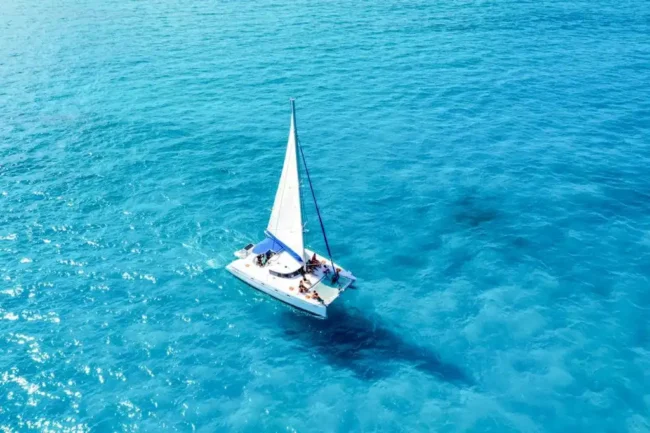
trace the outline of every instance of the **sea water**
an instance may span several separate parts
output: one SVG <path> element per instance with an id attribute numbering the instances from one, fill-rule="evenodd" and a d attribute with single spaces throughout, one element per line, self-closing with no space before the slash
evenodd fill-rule
<path id="1" fill-rule="evenodd" d="M 0 3 L 0 430 L 7 432 L 649 432 L 650 425 L 650 7 L 645 0 L 491 1 L 297 1 L 28 0 Z M 296 97 L 298 128 L 335 260 L 356 273 L 359 282 L 331 307 L 328 321 L 314 320 L 258 293 L 224 271 L 234 251 L 263 237 L 280 173 L 289 125 L 289 97 Z M 311 201 L 306 200 L 307 245 L 326 252 Z"/>

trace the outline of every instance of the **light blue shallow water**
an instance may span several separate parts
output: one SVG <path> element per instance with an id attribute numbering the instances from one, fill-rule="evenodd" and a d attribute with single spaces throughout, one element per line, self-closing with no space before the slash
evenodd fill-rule
<path id="1" fill-rule="evenodd" d="M 0 431 L 137 432 L 195 431 L 360 432 L 649 432 L 650 426 L 650 8 L 644 0 L 454 2 L 250 1 L 29 1 L 0 3 Z M 305 317 L 253 291 L 224 271 L 235 249 L 262 236 L 277 183 L 288 130 L 288 96 L 297 97 L 299 127 L 336 259 L 359 275 L 358 290 L 346 292 L 326 322 Z M 310 219 L 310 245 L 322 249 L 315 219 Z"/>

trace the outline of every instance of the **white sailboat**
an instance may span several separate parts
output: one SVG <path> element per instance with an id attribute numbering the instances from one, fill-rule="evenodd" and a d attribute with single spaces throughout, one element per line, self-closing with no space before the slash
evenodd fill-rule
<path id="1" fill-rule="evenodd" d="M 251 244 L 234 253 L 237 258 L 225 268 L 235 276 L 257 289 L 285 303 L 322 318 L 327 318 L 327 307 L 345 290 L 355 281 L 355 277 L 348 271 L 339 266 L 333 261 L 302 150 L 299 146 L 297 134 L 295 114 L 295 101 L 291 99 L 291 117 L 289 137 L 281 176 L 269 222 L 265 232 L 266 238 L 255 245 Z M 303 219 L 301 205 L 302 200 L 300 187 L 299 150 L 328 252 L 328 257 L 313 252 L 304 247 Z"/>

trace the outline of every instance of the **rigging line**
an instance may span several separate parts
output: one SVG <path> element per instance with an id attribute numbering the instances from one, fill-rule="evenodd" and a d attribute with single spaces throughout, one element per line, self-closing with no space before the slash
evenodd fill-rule
<path id="1" fill-rule="evenodd" d="M 308 232 L 307 225 L 308 225 L 308 221 L 306 220 L 306 216 L 304 204 L 302 199 L 305 195 L 305 191 L 304 190 L 305 186 L 300 181 L 300 188 L 299 186 L 301 199 L 300 202 L 300 206 L 302 221 L 302 225 L 303 237 L 304 237 L 306 232 Z M 301 176 L 301 172 L 299 172 L 299 177 Z"/>
<path id="2" fill-rule="evenodd" d="M 297 137 L 297 127 L 296 129 L 296 135 L 298 147 L 300 151 L 303 163 L 309 184 L 312 196 L 313 199 L 323 235 L 325 243 L 332 267 L 335 276 L 338 277 L 338 273 L 334 264 L 331 252 L 327 238 L 324 226 L 315 194 L 306 162 L 303 149 L 299 139 Z"/>
<path id="3" fill-rule="evenodd" d="M 303 185 L 302 178 L 303 178 L 302 173 L 303 171 L 298 163 L 298 159 L 297 158 L 298 172 L 299 184 L 300 206 L 302 223 L 303 239 L 304 237 L 305 230 L 307 226 L 306 215 L 303 200 L 305 186 Z M 296 148 L 298 143 L 296 139 Z"/>

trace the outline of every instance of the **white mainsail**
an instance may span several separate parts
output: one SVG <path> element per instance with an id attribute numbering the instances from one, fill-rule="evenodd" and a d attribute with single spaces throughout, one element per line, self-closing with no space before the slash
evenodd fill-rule
<path id="1" fill-rule="evenodd" d="M 290 129 L 284 163 L 282 172 L 267 230 L 276 238 L 288 247 L 302 259 L 304 254 L 303 228 L 301 210 L 301 202 L 296 141 L 294 100 L 291 100 L 291 118 Z"/>

